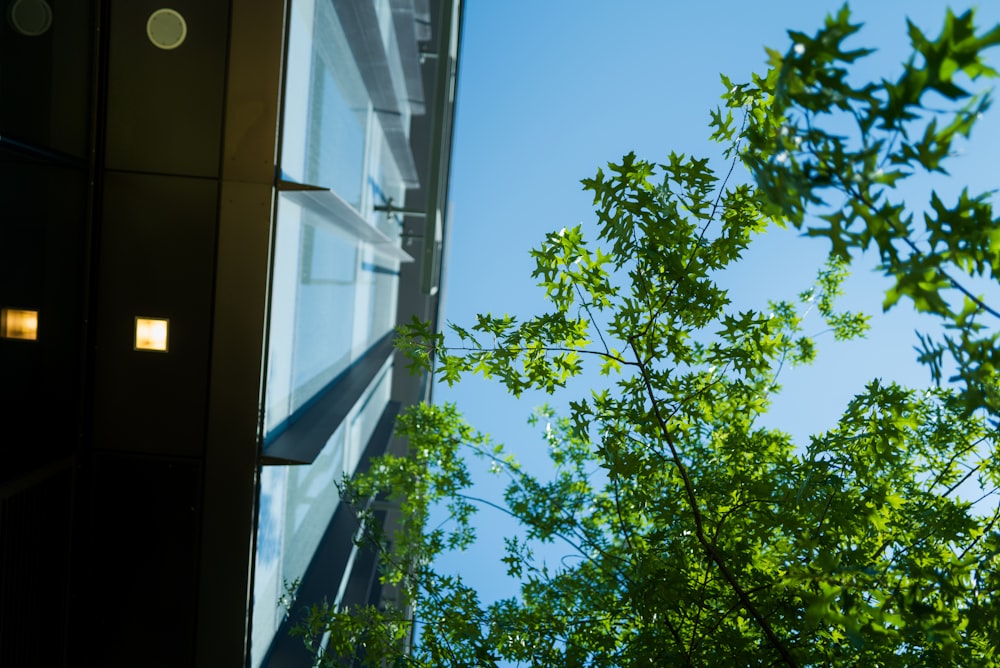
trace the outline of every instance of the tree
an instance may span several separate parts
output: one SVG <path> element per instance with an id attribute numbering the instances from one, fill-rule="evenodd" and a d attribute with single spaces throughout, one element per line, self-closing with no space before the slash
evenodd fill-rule
<path id="1" fill-rule="evenodd" d="M 409 457 L 379 459 L 368 474 L 342 483 L 343 498 L 357 508 L 365 542 L 378 550 L 383 580 L 402 589 L 413 609 L 314 609 L 298 630 L 325 661 L 350 655 L 371 665 L 637 665 L 998 665 L 1000 552 L 996 419 L 1000 410 L 1000 352 L 991 319 L 1000 313 L 971 287 L 1000 279 L 1000 226 L 986 194 L 963 194 L 949 207 L 932 191 L 922 224 L 896 195 L 899 183 L 919 173 L 942 173 L 957 136 L 968 137 L 990 98 L 959 87 L 996 73 L 981 59 L 983 50 L 1000 42 L 1000 27 L 977 33 L 972 14 L 947 14 L 941 35 L 934 41 L 910 25 L 913 56 L 896 79 L 850 85 L 850 66 L 870 51 L 843 47 L 856 30 L 845 7 L 812 36 L 793 31 L 787 52 L 770 51 L 769 73 L 743 85 L 724 79 L 726 104 L 712 115 L 713 136 L 750 174 L 750 185 L 721 181 L 705 160 L 677 155 L 658 165 L 628 155 L 582 183 L 593 194 L 598 226 L 596 245 L 577 226 L 549 234 L 533 253 L 536 276 L 553 308 L 524 321 L 484 313 L 469 327 L 451 325 L 448 339 L 417 320 L 400 332 L 413 364 L 451 383 L 472 372 L 496 379 L 516 396 L 530 387 L 557 394 L 589 364 L 596 364 L 608 382 L 568 401 L 566 416 L 544 406 L 534 416 L 555 467 L 551 480 L 528 474 L 497 444 L 465 423 L 453 405 L 415 407 L 400 418 L 396 431 L 409 440 Z M 835 427 L 801 443 L 758 422 L 777 390 L 782 366 L 810 363 L 817 345 L 802 329 L 806 318 L 821 318 L 839 339 L 864 335 L 868 316 L 836 309 L 850 260 L 871 246 L 894 283 L 884 305 L 895 309 L 902 298 L 942 319 L 946 334 L 920 336 L 919 360 L 929 367 L 935 386 L 914 390 L 875 378 L 849 402 Z M 775 301 L 767 312 L 734 312 L 716 280 L 769 225 L 792 225 L 831 242 L 831 258 L 797 303 Z M 519 597 L 484 605 L 463 581 L 434 571 L 435 555 L 471 544 L 476 506 L 465 457 L 488 458 L 508 478 L 505 509 L 523 525 L 524 536 L 507 538 L 503 568 L 522 583 Z M 532 558 L 531 541 L 562 541 L 580 558 L 552 569 Z M 379 530 L 370 508 L 379 497 L 399 504 L 403 520 L 390 536 Z M 426 522 L 433 504 L 447 504 L 452 522 L 433 529 Z M 976 482 L 983 495 L 977 504 L 957 497 L 956 489 Z M 412 623 L 420 624 L 419 642 L 405 654 Z M 331 634 L 327 651 L 318 646 L 323 633 Z"/>

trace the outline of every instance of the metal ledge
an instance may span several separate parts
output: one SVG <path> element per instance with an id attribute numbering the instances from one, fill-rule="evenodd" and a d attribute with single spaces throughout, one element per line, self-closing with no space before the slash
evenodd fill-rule
<path id="1" fill-rule="evenodd" d="M 390 331 L 324 389 L 291 416 L 284 425 L 275 430 L 276 434 L 264 446 L 262 464 L 267 465 L 291 465 L 312 463 L 325 446 L 330 437 L 340 425 L 367 389 L 393 351 L 394 334 Z"/>
<path id="2" fill-rule="evenodd" d="M 370 224 L 354 208 L 335 193 L 328 189 L 281 180 L 277 185 L 282 197 L 320 216 L 328 222 L 365 242 L 373 244 L 378 250 L 397 259 L 401 262 L 413 262 L 414 258 L 399 247 L 392 239 Z"/>

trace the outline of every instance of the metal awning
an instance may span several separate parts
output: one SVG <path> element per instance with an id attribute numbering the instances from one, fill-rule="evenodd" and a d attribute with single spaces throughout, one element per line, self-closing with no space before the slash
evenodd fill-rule
<path id="1" fill-rule="evenodd" d="M 414 262 L 413 258 L 400 247 L 397 242 L 373 226 L 349 204 L 331 190 L 287 181 L 279 181 L 278 189 L 284 198 L 315 213 L 325 221 L 341 229 L 359 239 L 375 246 L 377 250 L 393 257 L 402 262 Z"/>

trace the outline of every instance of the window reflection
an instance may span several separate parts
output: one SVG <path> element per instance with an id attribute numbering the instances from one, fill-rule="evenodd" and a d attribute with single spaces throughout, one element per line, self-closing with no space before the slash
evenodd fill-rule
<path id="1" fill-rule="evenodd" d="M 365 141 L 365 130 L 368 113 L 367 104 L 361 108 L 352 108 L 327 66 L 318 58 L 313 62 L 314 84 L 310 102 L 310 126 L 307 140 L 305 182 L 331 188 L 347 202 L 356 208 L 361 208 L 362 181 Z"/>
<path id="2" fill-rule="evenodd" d="M 387 361 L 370 390 L 331 438 L 313 464 L 306 466 L 269 466 L 262 470 L 253 606 L 252 665 L 259 665 L 270 641 L 283 619 L 285 611 L 277 604 L 285 592 L 285 585 L 303 577 L 340 500 L 335 483 L 346 472 L 354 470 L 388 402 L 391 389 L 391 361 Z"/>
<path id="3" fill-rule="evenodd" d="M 347 214 L 300 206 L 294 196 L 278 193 L 274 243 L 264 418 L 265 444 L 306 411 L 319 393 L 336 392 L 338 379 L 395 325 L 400 259 L 361 239 L 373 237 L 358 217 L 391 239 L 399 239 L 399 221 L 372 210 L 372 203 L 405 202 L 405 186 L 332 4 L 327 0 L 293 0 L 291 8 L 284 97 L 280 163 L 283 180 L 328 188 L 354 209 L 351 225 L 335 217 Z M 286 583 L 303 576 L 339 503 L 335 481 L 355 469 L 391 394 L 391 358 L 325 445 L 312 464 L 291 467 L 267 466 L 262 471 L 253 609 L 252 665 L 259 665 L 285 613 L 276 606 Z M 380 27 L 387 53 L 399 58 L 391 21 L 383 20 Z M 382 3 L 380 16 L 391 18 L 389 3 Z"/>
<path id="4" fill-rule="evenodd" d="M 370 111 L 370 102 L 332 4 L 328 1 L 300 0 L 292 5 L 281 165 L 282 170 L 289 179 L 333 189 L 343 200 L 361 209 L 364 168 Z"/>
<path id="5" fill-rule="evenodd" d="M 394 326 L 398 283 L 398 260 L 387 257 L 337 227 L 326 223 L 282 196 L 279 200 L 272 295 L 265 419 L 265 435 L 271 434 L 341 374 Z"/>

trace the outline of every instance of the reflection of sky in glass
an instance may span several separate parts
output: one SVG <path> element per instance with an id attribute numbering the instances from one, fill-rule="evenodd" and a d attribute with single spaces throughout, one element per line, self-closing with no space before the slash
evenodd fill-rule
<path id="1" fill-rule="evenodd" d="M 367 110 L 352 110 L 332 75 L 318 59 L 314 63 L 314 86 L 310 98 L 310 135 L 307 141 L 308 161 L 306 175 L 307 182 L 331 188 L 343 199 L 356 208 L 360 208 L 365 144 L 365 134 L 362 120 L 367 114 Z"/>
<path id="2" fill-rule="evenodd" d="M 312 38 L 314 19 L 314 6 L 312 0 L 300 0 L 292 3 L 289 19 L 289 33 L 287 57 L 285 72 L 285 100 L 283 119 L 280 168 L 291 180 L 304 181 L 306 138 L 306 129 L 309 107 L 307 103 L 311 76 L 311 64 L 313 59 Z"/>
<path id="3" fill-rule="evenodd" d="M 351 59 L 350 51 L 331 3 L 302 0 L 294 3 L 291 18 L 285 95 L 286 103 L 282 136 L 281 170 L 292 180 L 330 188 L 355 208 L 361 207 L 364 162 L 366 158 L 366 135 L 369 113 L 369 96 Z"/>
<path id="4" fill-rule="evenodd" d="M 271 568 L 280 555 L 282 540 L 282 521 L 287 475 L 287 469 L 283 467 L 264 467 L 261 474 L 261 489 L 257 546 L 257 560 L 258 568 Z"/>
<path id="5" fill-rule="evenodd" d="M 399 263 L 279 194 L 272 283 L 265 426 L 267 434 L 274 434 L 296 410 L 316 395 L 390 330 L 395 321 Z M 329 188 L 361 212 L 373 224 L 386 226 L 391 234 L 398 234 L 398 224 L 367 207 L 373 192 L 381 191 L 401 204 L 404 188 L 361 79 L 332 5 L 324 0 L 296 0 L 291 7 L 280 165 L 286 178 Z M 390 396 L 391 361 L 310 466 L 265 466 L 261 472 L 250 664 L 258 667 L 285 612 L 276 605 L 287 583 L 303 576 L 340 501 L 335 482 L 353 468 Z M 383 37 L 392 39 L 391 20 Z M 366 168 L 373 177 L 369 188 L 366 184 Z M 387 50 L 398 54 L 395 44 Z"/>
<path id="6" fill-rule="evenodd" d="M 281 560 L 284 537 L 284 515 L 287 481 L 287 467 L 264 467 L 260 479 L 261 490 L 258 514 L 257 545 L 255 561 L 252 620 L 253 624 L 253 635 L 251 645 L 252 665 L 258 666 L 283 616 L 277 605 L 278 598 L 284 593 Z"/>
<path id="7" fill-rule="evenodd" d="M 374 291 L 377 296 L 371 303 L 368 314 L 368 319 L 375 331 L 380 332 L 388 331 L 394 326 L 397 306 L 396 289 L 398 282 L 397 276 L 376 271 L 371 275 L 374 283 Z"/>
<path id="8" fill-rule="evenodd" d="M 344 446 L 347 435 L 342 425 L 328 441 L 323 450 L 311 465 L 290 467 L 285 502 L 284 551 L 282 557 L 282 570 L 285 578 L 292 579 L 303 575 L 314 552 L 339 502 L 339 496 L 335 484 L 344 473 Z"/>
<path id="9" fill-rule="evenodd" d="M 354 239 L 339 229 L 325 224 L 317 217 L 310 215 L 306 217 L 315 224 L 305 225 L 302 251 L 303 257 L 302 282 L 318 284 L 349 284 L 354 282 L 358 251 L 358 246 Z"/>
<path id="10" fill-rule="evenodd" d="M 295 318 L 295 349 L 293 378 L 295 406 L 300 405 L 345 368 L 350 361 L 355 344 L 352 325 L 357 288 L 356 281 L 358 241 L 331 226 L 319 224 L 305 238 L 302 250 L 304 268 L 298 289 L 298 303 Z"/>
<path id="11" fill-rule="evenodd" d="M 286 419 L 323 389 L 394 326 L 396 312 L 399 262 L 394 258 L 388 258 L 340 229 L 325 223 L 316 216 L 279 198 L 270 329 L 265 423 L 267 434 L 272 433 Z"/>
<path id="12" fill-rule="evenodd" d="M 285 612 L 278 608 L 278 599 L 284 592 L 284 583 L 303 577 L 339 503 L 336 483 L 344 473 L 353 471 L 390 397 L 392 367 L 391 358 L 311 465 L 291 466 L 267 466 L 262 469 L 254 592 L 252 652 L 257 666 Z"/>
<path id="13" fill-rule="evenodd" d="M 266 435 L 274 434 L 303 406 L 392 328 L 395 322 L 398 260 L 374 252 L 369 246 L 323 221 L 320 216 L 292 205 L 279 195 L 268 357 L 269 361 L 265 415 Z M 370 111 L 370 98 L 331 2 L 313 0 L 295 0 L 291 10 L 281 149 L 281 169 L 288 179 L 332 189 L 340 197 L 360 211 L 374 224 L 385 226 L 392 235 L 398 234 L 398 223 L 370 210 L 367 203 L 375 191 L 402 203 L 405 190 L 376 114 Z M 394 41 L 391 20 L 383 25 L 382 39 Z M 376 265 L 390 272 L 374 275 L 364 267 Z M 387 53 L 399 57 L 395 43 L 387 44 Z"/>
<path id="14" fill-rule="evenodd" d="M 299 274 L 300 221 L 303 214 L 301 208 L 279 194 L 275 238 L 275 251 L 272 270 L 271 305 L 268 346 L 268 371 L 265 402 L 265 434 L 269 433 L 290 413 L 291 391 L 291 372 L 293 361 L 293 346 L 295 327 L 296 297 Z"/>

